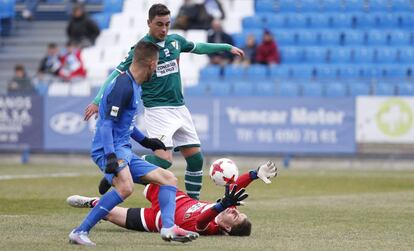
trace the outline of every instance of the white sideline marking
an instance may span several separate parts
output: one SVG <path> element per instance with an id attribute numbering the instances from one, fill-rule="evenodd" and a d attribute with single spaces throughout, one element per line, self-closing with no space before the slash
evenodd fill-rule
<path id="1" fill-rule="evenodd" d="M 51 173 L 47 174 L 36 174 L 16 175 L 0 175 L 0 180 L 4 180 L 23 179 L 44 178 L 50 178 L 69 177 L 88 176 L 92 175 L 91 174 L 73 173 Z"/>

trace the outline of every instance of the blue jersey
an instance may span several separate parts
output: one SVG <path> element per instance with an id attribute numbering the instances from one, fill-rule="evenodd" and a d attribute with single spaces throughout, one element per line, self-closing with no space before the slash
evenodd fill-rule
<path id="1" fill-rule="evenodd" d="M 130 139 L 130 135 L 134 129 L 135 119 L 138 110 L 141 91 L 141 87 L 136 83 L 128 69 L 126 72 L 120 75 L 115 79 L 112 82 L 105 90 L 99 108 L 99 118 L 96 125 L 96 132 L 92 144 L 92 154 L 100 152 L 103 152 L 105 145 L 103 137 L 107 137 L 100 131 L 104 130 L 102 125 L 109 120 L 112 122 L 112 128 L 113 146 L 115 150 L 119 149 L 125 146 L 131 148 Z M 106 151 L 105 154 L 109 154 Z"/>

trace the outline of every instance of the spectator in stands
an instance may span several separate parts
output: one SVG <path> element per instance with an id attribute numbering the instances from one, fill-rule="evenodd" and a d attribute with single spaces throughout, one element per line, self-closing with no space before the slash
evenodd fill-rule
<path id="1" fill-rule="evenodd" d="M 79 47 L 76 43 L 72 41 L 67 43 L 66 50 L 61 58 L 61 67 L 59 71 L 58 70 L 58 75 L 62 80 L 67 81 L 75 81 L 80 80 L 86 77 L 86 71 L 83 64 L 81 57 L 81 51 Z"/>
<path id="2" fill-rule="evenodd" d="M 256 53 L 256 62 L 262 64 L 280 64 L 280 54 L 278 48 L 274 39 L 272 35 L 269 30 L 265 30 L 262 43 L 258 46 Z"/>
<path id="3" fill-rule="evenodd" d="M 218 19 L 216 19 L 212 21 L 211 28 L 208 32 L 207 42 L 210 43 L 226 43 L 231 45 L 235 45 L 234 44 L 232 37 L 223 30 L 221 23 Z M 232 53 L 225 51 L 227 52 L 224 52 L 209 54 L 208 55 L 210 59 L 210 63 L 213 64 L 220 65 L 227 64 L 232 62 L 234 57 Z"/>
<path id="4" fill-rule="evenodd" d="M 199 0 L 185 0 L 183 5 L 180 8 L 174 24 L 172 29 L 181 29 L 185 30 L 192 29 L 209 29 L 212 18 L 208 13 L 205 7 L 203 2 Z"/>
<path id="5" fill-rule="evenodd" d="M 25 0 L 25 9 L 23 9 L 21 13 L 22 17 L 26 20 L 32 20 L 33 18 L 33 14 L 37 8 L 38 4 L 42 1 L 40 0 Z"/>
<path id="6" fill-rule="evenodd" d="M 66 30 L 69 40 L 75 42 L 80 45 L 81 48 L 85 48 L 94 44 L 96 39 L 100 35 L 100 31 L 96 23 L 91 19 L 89 17 L 85 11 L 83 6 L 77 3 L 73 8 L 72 15 Z"/>
<path id="7" fill-rule="evenodd" d="M 204 5 L 208 14 L 214 19 L 218 19 L 222 20 L 225 19 L 225 13 L 220 1 L 216 0 L 205 0 L 204 3 Z"/>
<path id="8" fill-rule="evenodd" d="M 242 49 L 245 53 L 245 57 L 243 58 L 239 57 L 235 59 L 235 63 L 238 64 L 242 64 L 246 66 L 256 63 L 256 54 L 257 48 L 256 39 L 254 35 L 253 34 L 249 34 L 246 39 L 246 44 Z"/>
<path id="9" fill-rule="evenodd" d="M 47 49 L 47 51 L 45 56 L 41 61 L 38 70 L 38 76 L 47 75 L 49 75 L 56 76 L 61 66 L 61 64 L 59 56 L 59 50 L 56 44 L 54 43 L 49 43 Z"/>
<path id="10" fill-rule="evenodd" d="M 22 94 L 26 94 L 30 95 L 35 93 L 35 89 L 30 78 L 27 74 L 25 69 L 23 65 L 19 64 L 15 66 L 15 70 L 14 77 L 9 81 L 7 90 L 9 95 Z"/>

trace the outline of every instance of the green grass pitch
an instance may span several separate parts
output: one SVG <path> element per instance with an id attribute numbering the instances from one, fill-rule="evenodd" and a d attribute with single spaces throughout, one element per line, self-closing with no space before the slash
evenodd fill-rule
<path id="1" fill-rule="evenodd" d="M 91 232 L 91 239 L 97 243 L 99 250 L 276 250 L 414 250 L 414 171 L 376 171 L 290 170 L 282 169 L 272 184 L 267 185 L 260 181 L 254 182 L 247 190 L 250 195 L 245 206 L 240 209 L 250 217 L 253 224 L 252 235 L 248 237 L 229 237 L 225 236 L 201 237 L 196 241 L 186 244 L 163 242 L 157 233 L 141 233 L 122 229 L 107 222 L 100 223 Z M 101 177 L 96 167 L 63 165 L 59 166 L 38 166 L 34 165 L 20 166 L 12 166 L 0 165 L 0 250 L 77 250 L 86 248 L 68 244 L 68 234 L 83 218 L 89 210 L 71 208 L 65 204 L 66 197 L 73 194 L 97 196 L 97 184 Z M 223 189 L 214 185 L 206 175 L 201 199 L 214 201 L 222 195 Z M 137 185 L 134 193 L 123 205 L 131 207 L 143 207 L 149 205 L 142 196 L 142 186 Z M 175 172 L 179 178 L 182 189 L 183 169 L 176 168 Z"/>

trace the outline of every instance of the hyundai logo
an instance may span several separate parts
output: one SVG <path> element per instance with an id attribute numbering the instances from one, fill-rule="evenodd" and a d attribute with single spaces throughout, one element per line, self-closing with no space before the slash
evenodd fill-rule
<path id="1" fill-rule="evenodd" d="M 74 134 L 81 132 L 84 128 L 85 124 L 82 119 L 81 115 L 71 112 L 63 112 L 65 113 L 60 113 L 53 116 L 50 120 L 50 125 L 52 129 L 58 133 L 67 135 Z"/>

